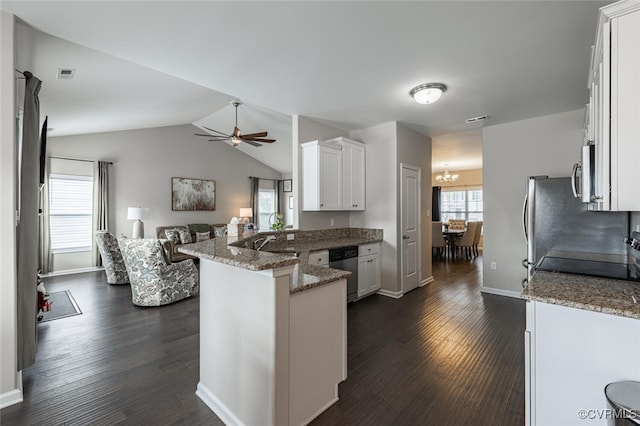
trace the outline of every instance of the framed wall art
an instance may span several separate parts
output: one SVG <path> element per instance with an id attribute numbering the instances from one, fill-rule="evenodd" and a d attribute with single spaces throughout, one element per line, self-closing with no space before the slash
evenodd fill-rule
<path id="1" fill-rule="evenodd" d="M 292 179 L 285 179 L 287 180 L 283 180 L 283 192 L 292 192 Z"/>
<path id="2" fill-rule="evenodd" d="M 172 211 L 215 211 L 215 181 L 189 178 L 172 177 Z"/>

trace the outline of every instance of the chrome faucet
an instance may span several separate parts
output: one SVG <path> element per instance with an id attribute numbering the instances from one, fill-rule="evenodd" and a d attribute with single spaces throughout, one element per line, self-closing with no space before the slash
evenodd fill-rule
<path id="1" fill-rule="evenodd" d="M 261 238 L 257 239 L 253 242 L 254 249 L 258 251 L 259 251 L 267 244 L 275 240 L 276 240 L 276 236 L 270 235 L 265 238 Z M 258 247 L 258 242 L 259 244 L 261 241 L 261 243 Z"/>

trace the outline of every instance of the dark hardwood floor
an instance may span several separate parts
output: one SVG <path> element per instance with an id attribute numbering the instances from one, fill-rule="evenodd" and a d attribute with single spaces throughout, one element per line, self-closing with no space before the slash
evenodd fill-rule
<path id="1" fill-rule="evenodd" d="M 434 261 L 434 282 L 397 300 L 375 295 L 348 306 L 348 379 L 340 385 L 340 400 L 314 421 L 312 425 L 522 425 L 524 416 L 524 346 L 525 308 L 524 301 L 479 293 L 481 258 L 470 261 Z M 70 289 L 84 314 L 39 324 L 38 362 L 23 372 L 25 402 L 1 410 L 1 425 L 78 425 L 155 424 L 214 425 L 222 423 L 194 394 L 198 378 L 198 325 L 199 300 L 195 298 L 159 308 L 139 308 L 131 304 L 129 287 L 107 285 L 103 272 L 45 279 L 47 291 Z"/>

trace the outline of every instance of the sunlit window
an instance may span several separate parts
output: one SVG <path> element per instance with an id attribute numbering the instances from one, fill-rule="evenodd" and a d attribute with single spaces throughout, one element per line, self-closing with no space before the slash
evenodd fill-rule
<path id="1" fill-rule="evenodd" d="M 451 219 L 463 219 L 468 222 L 471 221 L 483 221 L 483 200 L 482 189 L 458 190 L 447 190 L 443 189 L 441 195 L 441 218 L 444 223 Z"/>
<path id="2" fill-rule="evenodd" d="M 52 251 L 85 251 L 91 249 L 92 237 L 93 181 L 93 177 L 71 175 L 51 174 L 49 179 L 50 201 L 49 209 L 51 244 Z"/>

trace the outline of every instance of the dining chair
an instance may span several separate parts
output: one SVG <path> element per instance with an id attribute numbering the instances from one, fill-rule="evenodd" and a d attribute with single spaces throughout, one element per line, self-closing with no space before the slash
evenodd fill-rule
<path id="1" fill-rule="evenodd" d="M 477 226 L 477 222 L 469 222 L 466 231 L 460 240 L 456 241 L 454 247 L 454 251 L 457 253 L 459 250 L 462 254 L 463 250 L 467 259 L 471 259 L 474 255 L 473 249 L 473 245 L 475 240 L 475 235 Z"/>
<path id="2" fill-rule="evenodd" d="M 466 227 L 466 221 L 463 219 L 449 219 L 448 222 L 449 225 L 449 229 L 465 229 Z"/>
<path id="3" fill-rule="evenodd" d="M 483 221 L 478 221 L 476 226 L 475 239 L 474 237 L 473 249 L 476 256 L 479 256 L 479 251 L 478 247 L 482 233 L 483 223 Z"/>
<path id="4" fill-rule="evenodd" d="M 442 222 L 438 221 L 434 221 L 432 224 L 432 252 L 435 248 L 435 255 L 447 257 L 448 249 L 447 241 L 445 240 L 442 229 Z"/>

